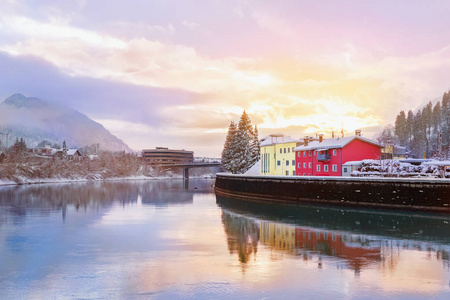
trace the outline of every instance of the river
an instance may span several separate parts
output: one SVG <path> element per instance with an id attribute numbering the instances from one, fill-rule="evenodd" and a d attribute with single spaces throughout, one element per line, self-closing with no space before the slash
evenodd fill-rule
<path id="1" fill-rule="evenodd" d="M 213 189 L 214 180 L 169 180 L 51 184 L 0 187 L 0 299 L 313 299 L 450 299 L 450 216 L 442 215 L 344 209 L 332 207 L 271 205 L 234 200 L 215 196 Z"/>

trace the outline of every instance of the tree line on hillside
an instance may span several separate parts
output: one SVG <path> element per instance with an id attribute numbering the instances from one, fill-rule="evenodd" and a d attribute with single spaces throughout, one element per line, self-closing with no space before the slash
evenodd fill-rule
<path id="1" fill-rule="evenodd" d="M 240 173 L 244 173 L 260 159 L 260 151 L 257 126 L 252 126 L 250 118 L 246 112 L 244 111 L 241 116 L 238 125 L 236 126 L 235 122 L 231 121 L 226 138 L 221 157 L 222 157 L 222 166 L 225 170 L 234 174 Z"/>
<path id="2" fill-rule="evenodd" d="M 384 131 L 380 136 L 381 138 L 380 142 L 385 142 L 390 139 L 394 143 L 407 147 L 411 152 L 414 157 L 421 157 L 425 154 L 426 157 L 441 156 L 447 156 L 450 149 L 450 91 L 443 93 L 442 100 L 437 102 L 434 106 L 430 100 L 424 107 L 415 113 L 410 109 L 407 114 L 403 110 L 396 116 L 395 126 L 386 127 Z"/>

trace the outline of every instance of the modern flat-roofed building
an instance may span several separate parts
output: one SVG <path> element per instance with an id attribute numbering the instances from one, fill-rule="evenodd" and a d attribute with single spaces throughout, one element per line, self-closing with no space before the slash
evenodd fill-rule
<path id="1" fill-rule="evenodd" d="M 164 147 L 157 147 L 154 149 L 146 149 L 142 150 L 142 157 L 145 162 L 150 165 L 165 165 L 182 164 L 193 163 L 194 159 L 194 151 L 178 150 L 174 150 Z"/>

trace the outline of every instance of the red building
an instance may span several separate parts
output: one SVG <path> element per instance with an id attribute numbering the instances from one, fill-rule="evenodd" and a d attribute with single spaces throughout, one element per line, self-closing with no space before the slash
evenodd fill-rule
<path id="1" fill-rule="evenodd" d="M 356 130 L 354 136 L 323 139 L 323 135 L 320 135 L 318 141 L 308 142 L 308 138 L 305 138 L 305 144 L 295 148 L 295 155 L 296 169 L 295 174 L 302 176 L 342 176 L 342 165 L 349 161 L 359 161 L 365 159 L 380 159 L 382 146 L 372 140 L 362 137 L 360 130 Z"/>
<path id="2" fill-rule="evenodd" d="M 350 235 L 342 235 L 334 232 L 322 231 L 322 232 L 304 228 L 295 228 L 295 248 L 300 249 L 304 249 L 308 251 L 316 251 L 325 255 L 341 257 L 346 260 L 350 268 L 358 272 L 371 263 L 376 262 L 381 260 L 381 249 L 380 245 L 368 245 L 363 236 Z"/>

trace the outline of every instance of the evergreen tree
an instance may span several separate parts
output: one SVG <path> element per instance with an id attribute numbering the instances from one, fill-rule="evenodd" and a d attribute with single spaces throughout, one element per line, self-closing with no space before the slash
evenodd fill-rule
<path id="1" fill-rule="evenodd" d="M 395 133 L 399 139 L 400 145 L 405 146 L 408 138 L 408 132 L 406 116 L 404 111 L 401 111 L 397 116 L 395 123 Z"/>
<path id="2" fill-rule="evenodd" d="M 409 109 L 406 122 L 408 124 L 406 125 L 408 132 L 408 146 L 411 147 L 413 138 L 413 129 L 414 119 L 414 115 L 411 109 L 410 111 Z"/>
<path id="3" fill-rule="evenodd" d="M 259 145 L 257 128 L 254 130 L 249 117 L 244 110 L 237 127 L 234 122 L 231 122 L 222 153 L 222 165 L 224 169 L 233 173 L 245 173 L 259 158 Z"/>
<path id="4" fill-rule="evenodd" d="M 227 134 L 223 150 L 221 155 L 222 161 L 222 168 L 229 172 L 233 172 L 234 170 L 232 163 L 234 159 L 235 146 L 235 142 L 236 138 L 235 137 L 237 129 L 235 123 L 231 121 Z"/>
<path id="5" fill-rule="evenodd" d="M 251 151 L 250 147 L 253 134 L 253 129 L 251 124 L 251 120 L 244 110 L 243 114 L 241 116 L 240 120 L 238 124 L 238 128 L 236 136 L 236 150 L 235 163 L 237 166 L 238 172 L 243 172 L 247 171 L 249 167 L 250 169 L 251 163 Z"/>
<path id="6" fill-rule="evenodd" d="M 441 111 L 441 117 L 442 131 L 443 143 L 446 147 L 450 148 L 450 91 L 446 93 L 445 92 L 442 100 Z"/>
<path id="7" fill-rule="evenodd" d="M 253 134 L 251 144 L 251 155 L 252 159 L 251 160 L 251 166 L 260 160 L 260 144 L 258 136 L 258 130 L 256 124 L 253 131 Z"/>
<path id="8" fill-rule="evenodd" d="M 8 149 L 9 159 L 12 162 L 22 162 L 22 161 L 25 157 L 27 153 L 27 146 L 23 138 L 18 139 L 17 137 L 16 140 L 13 146 Z"/>

